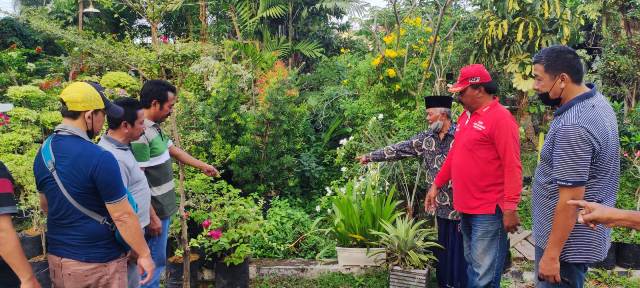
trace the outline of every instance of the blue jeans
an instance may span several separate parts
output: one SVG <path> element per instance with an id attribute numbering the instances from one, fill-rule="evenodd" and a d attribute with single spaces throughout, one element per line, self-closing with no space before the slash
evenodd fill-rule
<path id="1" fill-rule="evenodd" d="M 170 217 L 161 220 L 162 231 L 160 235 L 156 236 L 147 236 L 147 243 L 149 247 L 151 254 L 153 261 L 154 259 L 155 267 L 154 274 L 151 281 L 140 287 L 149 288 L 160 288 L 160 280 L 161 276 L 164 272 L 166 266 L 167 258 L 166 252 L 167 250 L 168 233 L 169 231 Z M 142 277 L 143 280 L 146 276 L 146 272 Z"/>
<path id="2" fill-rule="evenodd" d="M 467 287 L 477 288 L 478 287 L 500 287 L 501 276 L 508 248 L 507 243 L 507 235 L 503 225 L 503 215 L 500 209 L 496 208 L 496 214 L 461 214 L 461 229 L 463 240 L 465 258 L 468 264 L 467 271 L 468 280 Z"/>
<path id="3" fill-rule="evenodd" d="M 544 281 L 538 281 L 537 277 L 539 269 L 539 263 L 544 253 L 544 249 L 537 246 L 535 248 L 535 270 L 536 288 L 553 288 L 557 287 L 559 288 L 563 287 L 582 288 L 584 285 L 585 276 L 588 269 L 588 265 L 584 263 L 571 263 L 560 261 L 560 267 L 561 283 L 557 284 L 553 283 L 549 283 Z"/>

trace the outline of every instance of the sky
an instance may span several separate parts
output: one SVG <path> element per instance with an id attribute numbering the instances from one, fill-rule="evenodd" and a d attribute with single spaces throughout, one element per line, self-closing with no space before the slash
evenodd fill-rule
<path id="1" fill-rule="evenodd" d="M 385 7 L 387 4 L 387 0 L 368 0 L 364 1 L 367 2 L 374 6 Z M 1 1 L 9 1 L 7 0 L 0 0 Z"/>
<path id="2" fill-rule="evenodd" d="M 0 0 L 0 10 L 9 12 L 13 13 L 13 1 L 11 0 Z"/>

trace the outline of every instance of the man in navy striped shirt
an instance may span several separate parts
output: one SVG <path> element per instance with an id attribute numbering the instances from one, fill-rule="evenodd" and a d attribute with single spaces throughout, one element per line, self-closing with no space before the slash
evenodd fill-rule
<path id="1" fill-rule="evenodd" d="M 604 260 L 610 245 L 610 229 L 599 224 L 594 231 L 585 225 L 575 225 L 578 215 L 577 207 L 566 203 L 570 200 L 583 200 L 597 202 L 607 206 L 614 206 L 618 189 L 619 167 L 619 142 L 617 124 L 615 113 L 605 97 L 597 91 L 594 85 L 583 83 L 584 70 L 582 62 L 574 50 L 565 46 L 552 46 L 542 50 L 533 58 L 535 82 L 534 87 L 543 103 L 550 106 L 559 107 L 556 111 L 541 152 L 540 162 L 536 170 L 533 188 L 533 231 L 536 248 L 536 264 L 535 269 L 539 279 L 535 287 L 583 287 L 588 264 Z"/>

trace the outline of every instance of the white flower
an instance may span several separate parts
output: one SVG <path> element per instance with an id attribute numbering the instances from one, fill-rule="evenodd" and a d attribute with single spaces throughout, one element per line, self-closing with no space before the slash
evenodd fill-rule
<path id="1" fill-rule="evenodd" d="M 379 113 L 377 117 L 380 121 L 381 120 L 385 117 L 384 116 L 381 112 L 380 115 Z"/>
<path id="2" fill-rule="evenodd" d="M 319 212 L 321 211 L 321 208 L 318 204 L 315 209 L 318 213 Z"/>
<path id="3" fill-rule="evenodd" d="M 351 136 L 348 138 L 348 142 L 349 141 L 353 140 L 353 136 Z"/>
<path id="4" fill-rule="evenodd" d="M 327 213 L 330 214 L 331 214 L 331 209 L 327 209 Z"/>
<path id="5" fill-rule="evenodd" d="M 327 191 L 327 196 L 330 196 L 332 194 L 332 190 L 328 187 L 325 187 L 325 191 Z"/>
<path id="6" fill-rule="evenodd" d="M 340 172 L 346 172 L 347 170 L 347 168 L 346 167 L 342 167 L 340 170 L 342 171 Z"/>
<path id="7" fill-rule="evenodd" d="M 345 139 L 341 139 L 339 142 L 340 145 L 342 146 L 346 144 L 347 144 L 348 140 L 347 138 L 343 138 Z"/>
<path id="8" fill-rule="evenodd" d="M 339 190 L 342 194 L 346 194 L 346 189 L 344 187 L 340 187 L 342 188 L 339 188 Z"/>

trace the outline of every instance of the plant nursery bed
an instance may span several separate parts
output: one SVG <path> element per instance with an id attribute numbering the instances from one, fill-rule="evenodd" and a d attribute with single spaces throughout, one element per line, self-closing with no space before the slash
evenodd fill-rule
<path id="1" fill-rule="evenodd" d="M 336 259 L 316 260 L 294 259 L 252 259 L 250 266 L 250 278 L 273 276 L 295 276 L 307 278 L 314 278 L 322 274 L 331 272 L 350 273 L 364 273 L 365 269 L 358 266 L 339 266 Z"/>

